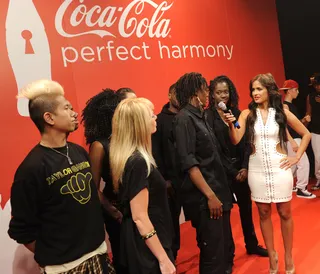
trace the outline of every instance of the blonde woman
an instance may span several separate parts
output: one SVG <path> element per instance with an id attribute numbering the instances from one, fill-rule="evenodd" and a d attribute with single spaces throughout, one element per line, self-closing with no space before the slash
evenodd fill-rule
<path id="1" fill-rule="evenodd" d="M 137 99 L 126 99 L 120 103 L 115 112 L 112 123 L 112 133 L 110 145 L 110 162 L 114 187 L 119 196 L 123 218 L 121 228 L 121 244 L 120 249 L 121 259 L 121 264 L 129 269 L 129 274 L 143 274 L 164 273 L 168 274 L 177 273 L 172 262 L 173 258 L 170 248 L 172 239 L 171 234 L 172 229 L 166 189 L 166 184 L 163 178 L 156 168 L 156 165 L 151 152 L 151 134 L 156 131 L 156 115 L 153 114 L 153 104 L 147 99 L 139 98 Z"/>

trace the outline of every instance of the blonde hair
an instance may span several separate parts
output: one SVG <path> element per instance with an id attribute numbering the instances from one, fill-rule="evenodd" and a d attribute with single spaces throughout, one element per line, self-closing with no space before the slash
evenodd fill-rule
<path id="1" fill-rule="evenodd" d="M 23 88 L 21 90 L 17 98 L 26 98 L 30 100 L 34 100 L 36 98 L 40 96 L 46 95 L 50 96 L 51 95 L 60 95 L 64 96 L 64 90 L 62 86 L 57 82 L 52 80 L 42 79 L 43 80 L 38 80 L 30 83 Z"/>
<path id="2" fill-rule="evenodd" d="M 23 88 L 20 93 L 17 97 L 20 98 L 25 98 L 29 99 L 29 105 L 28 105 L 30 117 L 37 127 L 39 129 L 40 133 L 44 133 L 46 124 L 44 120 L 43 116 L 45 112 L 52 112 L 56 109 L 57 105 L 56 97 L 60 96 L 64 96 L 64 91 L 62 86 L 58 83 L 54 81 L 42 79 L 43 80 L 38 80 L 30 83 Z"/>
<path id="3" fill-rule="evenodd" d="M 112 132 L 110 144 L 110 164 L 114 188 L 117 193 L 119 189 L 119 185 L 122 181 L 125 166 L 129 158 L 135 151 L 139 152 L 146 162 L 149 176 L 152 166 L 157 166 L 152 155 L 151 146 L 151 122 L 153 109 L 153 105 L 148 99 L 143 98 L 124 99 L 118 106 L 114 114 L 112 121 Z"/>

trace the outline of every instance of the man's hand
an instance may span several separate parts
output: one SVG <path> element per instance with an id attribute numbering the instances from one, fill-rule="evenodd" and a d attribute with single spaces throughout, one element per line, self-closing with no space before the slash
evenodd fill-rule
<path id="1" fill-rule="evenodd" d="M 104 207 L 108 214 L 114 219 L 120 223 L 122 222 L 123 215 L 122 214 L 117 208 L 113 206 L 108 206 L 110 207 Z"/>
<path id="2" fill-rule="evenodd" d="M 209 196 L 208 202 L 208 206 L 210 213 L 210 218 L 218 219 L 222 216 L 223 212 L 222 205 L 223 205 L 219 199 L 214 195 L 210 197 Z"/>
<path id="3" fill-rule="evenodd" d="M 309 123 L 311 120 L 311 119 L 310 115 L 306 115 L 303 119 L 304 121 Z"/>

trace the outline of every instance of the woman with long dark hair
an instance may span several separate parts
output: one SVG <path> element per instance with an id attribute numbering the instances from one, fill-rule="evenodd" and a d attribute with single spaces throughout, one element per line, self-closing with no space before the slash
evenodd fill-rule
<path id="1" fill-rule="evenodd" d="M 274 274 L 278 273 L 278 255 L 274 248 L 273 227 L 271 219 L 271 203 L 276 203 L 281 222 L 281 227 L 284 244 L 286 274 L 294 274 L 295 270 L 292 255 L 293 233 L 293 223 L 291 211 L 291 206 L 293 179 L 290 167 L 298 162 L 307 147 L 311 137 L 310 133 L 298 119 L 289 110 L 284 110 L 275 80 L 271 74 L 259 74 L 250 81 L 250 94 L 252 101 L 249 105 L 249 109 L 244 110 L 239 117 L 238 121 L 240 125 L 240 129 L 235 128 L 232 122 L 236 120 L 232 114 L 225 114 L 225 118 L 229 125 L 231 141 L 235 144 L 239 143 L 247 130 L 247 140 L 252 144 L 252 153 L 249 159 L 248 180 L 251 192 L 252 200 L 256 202 L 259 212 L 261 229 L 269 255 L 270 267 L 270 274 Z M 302 136 L 301 144 L 297 152 L 295 157 L 288 157 L 285 145 L 287 140 L 287 123 L 297 132 Z"/>

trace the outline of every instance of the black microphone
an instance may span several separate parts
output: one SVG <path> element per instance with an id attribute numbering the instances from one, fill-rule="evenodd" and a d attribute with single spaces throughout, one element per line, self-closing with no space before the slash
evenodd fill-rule
<path id="1" fill-rule="evenodd" d="M 227 107 L 224 102 L 223 103 L 222 101 L 218 103 L 218 107 L 222 110 L 223 110 L 224 113 L 228 113 L 232 114 L 231 110 L 229 109 L 228 111 Z M 234 127 L 240 129 L 240 126 L 237 120 L 235 120 L 234 122 L 233 120 Z"/>

